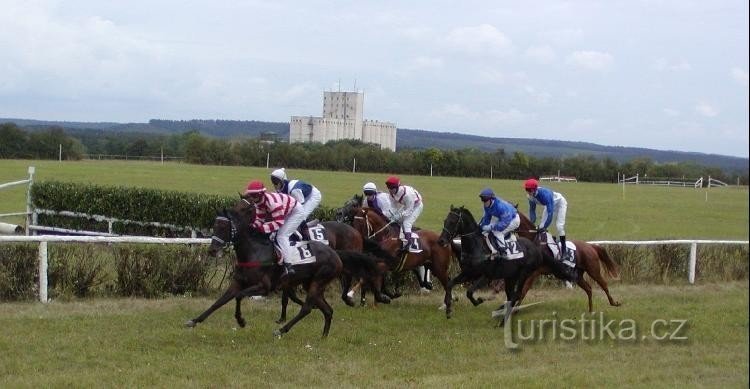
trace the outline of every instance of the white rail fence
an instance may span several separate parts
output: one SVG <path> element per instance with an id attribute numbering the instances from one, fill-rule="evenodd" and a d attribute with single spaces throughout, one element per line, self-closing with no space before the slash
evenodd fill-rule
<path id="1" fill-rule="evenodd" d="M 694 181 L 690 179 L 654 178 L 648 179 L 637 174 L 634 176 L 626 178 L 624 174 L 620 176 L 618 172 L 618 184 L 650 185 L 663 186 L 676 186 L 685 187 L 702 188 L 704 185 L 704 177 L 701 177 Z M 705 185 L 708 187 L 725 187 L 729 185 L 722 181 L 712 178 L 709 175 Z"/>
<path id="2" fill-rule="evenodd" d="M 48 242 L 83 243 L 131 243 L 154 244 L 210 244 L 211 239 L 203 238 L 161 238 L 133 236 L 108 237 L 104 236 L 61 236 L 57 235 L 21 236 L 0 236 L 0 243 L 7 242 L 39 242 L 38 256 L 39 288 L 39 300 L 44 303 L 48 302 L 48 277 L 47 273 L 48 265 Z M 614 244 L 623 245 L 654 245 L 677 244 L 691 244 L 688 271 L 688 280 L 692 285 L 695 281 L 695 272 L 697 260 L 697 244 L 721 244 L 748 245 L 750 241 L 734 240 L 654 240 L 650 241 L 590 241 L 589 243 L 604 245 Z"/>
<path id="3" fill-rule="evenodd" d="M 31 166 L 28 169 L 29 177 L 26 179 L 0 184 L 0 190 L 20 185 L 28 185 L 27 189 L 27 193 L 26 212 L 16 212 L 10 213 L 0 214 L 0 218 L 14 216 L 25 216 L 27 220 L 26 223 L 27 226 L 32 224 L 31 219 L 32 208 L 30 192 L 33 181 L 33 176 L 35 172 L 35 167 Z M 16 226 L 13 226 L 12 231 L 7 231 L 10 233 L 16 233 L 17 231 Z M 26 234 L 29 235 L 29 230 L 26 228 Z"/>

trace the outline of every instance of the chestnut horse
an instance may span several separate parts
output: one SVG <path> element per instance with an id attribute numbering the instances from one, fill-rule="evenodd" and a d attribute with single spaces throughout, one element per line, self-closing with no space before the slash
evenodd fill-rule
<path id="1" fill-rule="evenodd" d="M 618 266 L 610 257 L 605 249 L 601 246 L 578 240 L 572 240 L 576 247 L 576 270 L 578 274 L 578 285 L 584 290 L 588 297 L 588 306 L 589 312 L 593 312 L 592 287 L 582 276 L 584 272 L 594 279 L 605 293 L 611 306 L 619 306 L 622 304 L 614 300 L 609 291 L 607 282 L 601 274 L 601 263 L 610 277 L 618 278 Z M 537 231 L 535 226 L 525 214 L 518 212 L 521 222 L 517 230 L 518 235 L 531 239 L 539 244 L 545 257 L 545 262 L 556 260 L 543 238 L 546 233 L 541 231 Z M 537 269 L 527 280 L 521 292 L 520 300 L 522 300 L 537 278 L 543 274 L 553 274 L 552 267 L 548 264 Z"/>
<path id="2" fill-rule="evenodd" d="M 316 258 L 315 262 L 295 266 L 295 275 L 281 277 L 281 266 L 276 265 L 274 247 L 266 235 L 250 229 L 255 213 L 255 207 L 243 198 L 231 209 L 218 213 L 214 223 L 212 240 L 208 255 L 216 256 L 231 244 L 235 249 L 237 260 L 231 283 L 223 295 L 202 314 L 186 323 L 187 327 L 193 327 L 206 319 L 209 315 L 232 299 L 236 300 L 235 318 L 240 327 L 244 327 L 246 323 L 241 313 L 240 306 L 243 296 L 264 295 L 277 290 L 291 291 L 295 286 L 302 285 L 308 294 L 300 311 L 293 319 L 280 328 L 274 331 L 275 335 L 280 336 L 288 331 L 300 320 L 309 314 L 314 307 L 319 308 L 324 316 L 323 337 L 328 336 L 334 311 L 325 299 L 325 289 L 331 281 L 340 275 L 343 265 L 336 251 L 326 245 L 316 242 L 310 242 L 307 248 Z M 286 310 L 287 299 L 282 297 L 282 312 Z"/>
<path id="3" fill-rule="evenodd" d="M 444 302 L 447 307 L 450 303 L 449 295 L 446 289 L 449 281 L 449 270 L 453 256 L 452 245 L 442 245 L 438 243 L 439 234 L 426 230 L 420 230 L 412 232 L 419 237 L 419 243 L 422 250 L 420 253 L 409 252 L 399 255 L 401 246 L 400 227 L 388 221 L 380 214 L 369 208 L 358 208 L 353 219 L 352 226 L 357 230 L 367 239 L 371 239 L 379 243 L 380 247 L 397 261 L 388 261 L 389 270 L 394 271 L 412 270 L 419 266 L 424 266 L 430 269 L 446 291 Z"/>

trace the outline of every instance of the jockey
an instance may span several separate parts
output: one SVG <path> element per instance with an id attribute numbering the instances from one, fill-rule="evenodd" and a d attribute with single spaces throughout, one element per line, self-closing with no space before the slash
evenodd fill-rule
<path id="1" fill-rule="evenodd" d="M 392 214 L 391 213 L 390 195 L 386 193 L 377 191 L 376 185 L 372 182 L 368 182 L 363 187 L 364 200 L 362 205 L 372 209 L 384 216 Z"/>
<path id="2" fill-rule="evenodd" d="M 417 190 L 410 186 L 402 185 L 399 178 L 395 176 L 390 176 L 385 183 L 390 195 L 389 197 L 391 209 L 385 215 L 393 222 L 399 223 L 404 234 L 401 250 L 403 252 L 407 251 L 412 239 L 416 240 L 418 237 L 412 235 L 412 226 L 420 215 L 423 209 L 423 202 L 421 196 Z M 429 271 L 423 266 L 418 266 L 417 271 L 422 285 L 428 285 L 427 290 L 431 284 Z"/>
<path id="3" fill-rule="evenodd" d="M 500 257 L 507 256 L 507 248 L 505 242 L 505 236 L 519 227 L 520 223 L 520 218 L 515 207 L 494 194 L 493 190 L 489 188 L 485 188 L 480 192 L 479 197 L 483 204 L 484 208 L 484 215 L 480 221 L 479 226 L 483 233 L 487 235 L 490 233 L 495 237 L 498 245 L 498 252 L 493 252 L 490 259 L 493 259 L 497 253 Z M 495 251 L 491 244 L 490 246 L 491 250 Z"/>
<path id="4" fill-rule="evenodd" d="M 304 211 L 302 205 L 294 197 L 281 193 L 267 193 L 265 186 L 261 181 L 255 180 L 249 183 L 243 197 L 247 197 L 256 207 L 255 218 L 252 227 L 265 234 L 276 232 L 276 244 L 281 253 L 279 264 L 284 264 L 287 274 L 291 276 L 295 272 L 288 261 L 293 257 L 289 240 L 290 235 L 296 230 L 304 219 Z M 265 220 L 270 217 L 270 221 Z"/>
<path id="5" fill-rule="evenodd" d="M 274 170 L 271 174 L 271 180 L 277 192 L 289 195 L 295 199 L 302 205 L 303 211 L 303 219 L 300 229 L 304 237 L 308 235 L 306 221 L 312 212 L 317 208 L 321 201 L 322 197 L 321 193 L 316 187 L 301 180 L 288 180 L 286 173 L 284 168 Z"/>
<path id="6" fill-rule="evenodd" d="M 529 204 L 529 216 L 532 223 L 536 223 L 536 204 L 538 203 L 545 207 L 545 211 L 539 224 L 536 230 L 547 230 L 551 223 L 553 218 L 555 219 L 555 225 L 561 252 L 561 261 L 570 261 L 570 253 L 567 249 L 566 242 L 565 224 L 567 208 L 567 202 L 563 195 L 550 189 L 539 186 L 536 179 L 531 178 L 524 182 L 524 188 L 527 193 Z M 566 275 L 570 278 L 569 281 L 576 283 L 577 273 L 574 271 L 565 271 Z M 564 267 L 569 268 L 569 266 Z"/>

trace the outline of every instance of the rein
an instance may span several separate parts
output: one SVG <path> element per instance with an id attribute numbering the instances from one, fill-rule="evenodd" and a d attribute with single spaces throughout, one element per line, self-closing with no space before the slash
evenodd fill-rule
<path id="1" fill-rule="evenodd" d="M 219 221 L 228 222 L 231 228 L 229 241 L 224 240 L 215 235 L 211 235 L 211 240 L 218 242 L 221 246 L 223 250 L 228 250 L 230 246 L 234 246 L 237 240 L 239 235 L 236 226 L 234 222 L 230 217 L 224 216 L 217 216 L 215 220 Z M 257 268 L 262 266 L 264 264 L 260 261 L 252 261 L 242 262 L 238 260 L 236 263 L 236 266 L 242 268 Z M 244 199 L 242 200 L 249 205 L 253 205 Z"/>
<path id="2" fill-rule="evenodd" d="M 393 224 L 393 221 L 390 221 L 387 223 L 381 228 L 373 233 L 372 232 L 373 228 L 368 216 L 367 217 L 367 213 L 364 217 L 360 216 L 356 216 L 353 218 L 358 219 L 362 219 L 364 218 L 367 228 L 368 235 L 367 239 L 372 238 L 379 234 L 385 230 L 392 224 Z"/>
<path id="3" fill-rule="evenodd" d="M 477 229 L 472 231 L 464 234 L 459 234 L 458 229 L 461 224 L 463 215 L 462 213 L 458 212 L 451 211 L 450 214 L 455 215 L 459 218 L 455 224 L 455 228 L 453 232 L 449 231 L 444 225 L 443 230 L 448 233 L 450 241 L 457 237 L 461 238 L 467 236 L 477 233 Z"/>

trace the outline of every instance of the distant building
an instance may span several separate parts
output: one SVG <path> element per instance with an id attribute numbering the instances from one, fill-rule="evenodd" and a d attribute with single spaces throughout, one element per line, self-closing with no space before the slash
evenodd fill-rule
<path id="1" fill-rule="evenodd" d="M 292 116 L 290 122 L 290 143 L 301 142 L 316 142 L 325 143 L 332 140 L 353 139 L 365 142 L 378 144 L 382 148 L 389 149 L 395 151 L 396 143 L 396 127 L 394 123 L 363 119 L 363 106 L 364 94 L 357 92 L 324 92 L 323 109 L 323 117 L 303 116 Z"/>

